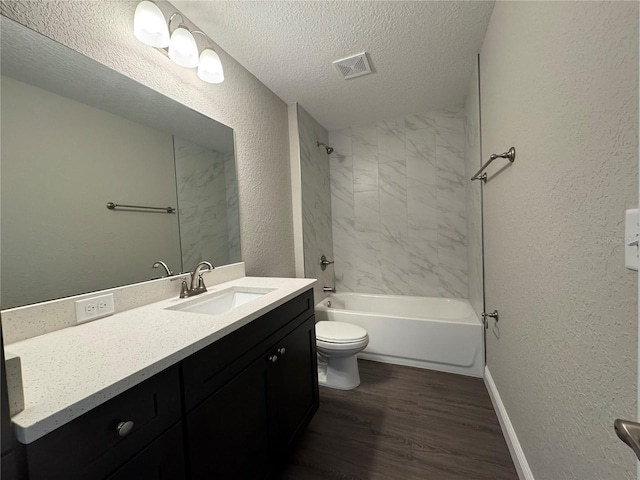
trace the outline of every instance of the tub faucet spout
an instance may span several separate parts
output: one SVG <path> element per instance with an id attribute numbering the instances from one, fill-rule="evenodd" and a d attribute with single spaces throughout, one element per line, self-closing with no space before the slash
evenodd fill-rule
<path id="1" fill-rule="evenodd" d="M 335 287 L 329 287 L 325 286 L 324 288 L 323 286 L 323 292 L 327 292 L 327 293 L 331 292 L 332 293 L 336 293 L 336 291 Z"/>

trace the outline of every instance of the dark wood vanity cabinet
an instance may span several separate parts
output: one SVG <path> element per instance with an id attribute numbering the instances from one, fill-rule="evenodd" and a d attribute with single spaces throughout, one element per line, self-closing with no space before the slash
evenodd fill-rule
<path id="1" fill-rule="evenodd" d="M 270 403 L 275 423 L 273 429 L 275 445 L 277 450 L 276 454 L 280 458 L 288 453 L 297 439 L 316 412 L 319 404 L 318 397 L 316 343 L 315 332 L 315 317 L 311 317 L 277 344 L 276 348 L 279 358 L 276 364 L 272 364 L 268 371 L 271 399 Z"/>
<path id="2" fill-rule="evenodd" d="M 318 407 L 318 394 L 315 339 L 315 318 L 311 316 L 295 326 L 293 330 L 266 349 L 260 350 L 253 362 L 203 402 L 186 415 L 187 447 L 192 480 L 219 479 L 261 479 L 268 478 L 272 470 L 281 462 L 300 432 L 305 428 Z"/>
<path id="3" fill-rule="evenodd" d="M 309 290 L 173 366 L 23 448 L 31 480 L 50 479 L 166 480 L 199 479 L 266 479 L 275 470 L 318 408 L 318 392 L 313 291 Z M 122 437 L 119 430 L 122 422 L 133 421 L 133 430 Z"/>
<path id="4" fill-rule="evenodd" d="M 181 420 L 181 399 L 179 369 L 176 365 L 154 376 L 37 440 L 24 446 L 30 480 L 83 480 L 108 478 L 116 470 L 157 439 L 173 425 Z M 124 430 L 122 423 L 132 422 L 130 431 Z M 181 441 L 178 447 L 182 450 Z"/>
<path id="5" fill-rule="evenodd" d="M 228 478 L 257 479 L 266 478 L 270 470 L 269 413 L 267 402 L 268 397 L 267 366 L 263 359 L 258 359 L 187 415 L 187 447 L 191 478 L 196 479 Z"/>
<path id="6" fill-rule="evenodd" d="M 182 364 L 186 404 L 199 399 L 207 392 L 206 398 L 186 414 L 186 438 L 190 475 L 193 480 L 218 479 L 267 479 L 273 469 L 281 462 L 300 432 L 305 428 L 318 407 L 318 394 L 315 333 L 315 318 L 313 314 L 313 295 L 310 291 L 269 313 L 219 342 L 189 358 Z M 238 342 L 253 337 L 254 347 L 221 370 L 219 359 L 225 357 L 218 351 L 237 348 Z"/>

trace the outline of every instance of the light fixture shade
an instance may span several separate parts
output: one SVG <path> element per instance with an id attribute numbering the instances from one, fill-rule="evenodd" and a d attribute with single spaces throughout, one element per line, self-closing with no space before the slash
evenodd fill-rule
<path id="1" fill-rule="evenodd" d="M 221 61 L 217 53 L 213 50 L 207 48 L 202 51 L 198 67 L 198 77 L 202 80 L 209 83 L 218 84 L 224 82 L 224 75 Z"/>
<path id="2" fill-rule="evenodd" d="M 145 0 L 139 3 L 135 11 L 134 20 L 134 34 L 137 39 L 148 45 L 159 48 L 164 48 L 168 46 L 170 41 L 169 31 L 166 19 L 157 5 L 150 1 Z"/>
<path id="3" fill-rule="evenodd" d="M 181 26 L 175 29 L 171 35 L 168 54 L 170 59 L 179 65 L 188 68 L 194 68 L 198 66 L 198 48 L 194 38 L 190 31 L 185 27 Z"/>

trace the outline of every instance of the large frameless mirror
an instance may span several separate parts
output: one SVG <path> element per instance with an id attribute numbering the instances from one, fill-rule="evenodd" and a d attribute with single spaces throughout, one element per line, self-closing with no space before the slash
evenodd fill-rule
<path id="1" fill-rule="evenodd" d="M 161 259 L 176 273 L 191 269 L 202 259 L 219 266 L 241 260 L 234 136 L 232 129 L 132 80 L 83 55 L 5 17 L 1 17 L 1 204 L 0 256 L 2 309 L 144 281 L 167 274 L 163 268 L 152 268 Z"/>

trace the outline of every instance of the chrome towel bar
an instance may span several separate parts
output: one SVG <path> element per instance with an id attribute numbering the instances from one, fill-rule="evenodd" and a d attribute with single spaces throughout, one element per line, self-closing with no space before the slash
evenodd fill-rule
<path id="1" fill-rule="evenodd" d="M 492 154 L 489 159 L 471 179 L 472 180 L 480 180 L 487 181 L 487 174 L 485 173 L 481 174 L 495 159 L 499 158 L 503 158 L 507 159 L 512 163 L 514 162 L 516 154 L 515 148 L 511 147 L 507 152 L 500 154 Z"/>
<path id="2" fill-rule="evenodd" d="M 110 210 L 115 210 L 116 208 L 121 209 L 119 208 L 138 210 L 147 210 L 159 212 L 171 213 L 175 213 L 175 208 L 171 207 L 157 207 L 143 206 L 133 205 L 117 204 L 113 202 L 107 202 L 106 207 Z"/>

